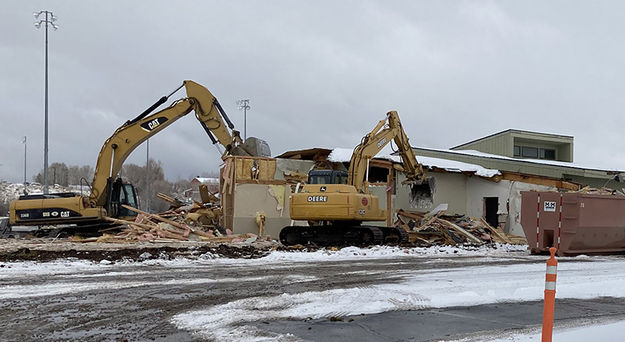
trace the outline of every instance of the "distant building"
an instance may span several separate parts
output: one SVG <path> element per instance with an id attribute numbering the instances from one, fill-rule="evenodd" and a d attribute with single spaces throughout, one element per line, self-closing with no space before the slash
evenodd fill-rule
<path id="1" fill-rule="evenodd" d="M 625 185 L 617 184 L 613 181 L 616 175 L 625 172 L 616 169 L 582 165 L 573 163 L 573 136 L 568 136 L 509 129 L 486 137 L 453 147 L 449 150 L 414 147 L 413 149 L 417 155 L 464 162 L 479 165 L 486 168 L 495 169 L 505 172 L 532 175 L 565 181 L 598 188 L 610 186 L 620 190 Z"/>
<path id="2" fill-rule="evenodd" d="M 200 176 L 193 178 L 190 183 L 191 187 L 196 188 L 200 185 L 205 184 L 205 185 L 209 185 L 209 189 L 211 185 L 219 187 L 219 178 L 205 177 L 198 177 Z"/>
<path id="3" fill-rule="evenodd" d="M 201 197 L 199 191 L 199 185 L 207 185 L 208 191 L 216 195 L 219 192 L 220 188 L 219 178 L 207 177 L 198 177 L 193 178 L 190 182 L 190 189 L 184 192 L 184 196 L 192 199 L 195 201 L 201 202 Z"/>
<path id="4" fill-rule="evenodd" d="M 478 139 L 450 148 L 450 150 L 473 150 L 491 154 L 522 159 L 526 158 L 533 159 L 550 160 L 568 162 L 573 162 L 574 138 L 570 136 L 543 133 L 510 129 Z"/>

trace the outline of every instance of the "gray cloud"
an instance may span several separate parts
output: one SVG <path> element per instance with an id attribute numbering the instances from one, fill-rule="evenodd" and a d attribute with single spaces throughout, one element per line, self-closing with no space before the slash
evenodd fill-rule
<path id="1" fill-rule="evenodd" d="M 59 18 L 60 30 L 50 32 L 50 161 L 93 165 L 102 143 L 117 127 L 189 78 L 208 87 L 217 96 L 242 132 L 243 118 L 234 101 L 250 97 L 252 109 L 248 114 L 248 136 L 260 136 L 269 142 L 275 155 L 287 150 L 314 147 L 352 147 L 388 110 L 397 109 L 414 146 L 446 148 L 508 128 L 515 128 L 575 135 L 576 162 L 625 169 L 625 154 L 621 152 L 623 73 L 624 4 L 615 0 L 597 3 L 566 1 L 484 1 L 450 2 L 418 1 L 178 1 L 107 1 L 3 2 L 0 18 L 0 119 L 0 179 L 21 180 L 23 160 L 21 136 L 29 136 L 29 177 L 43 167 L 43 32 L 32 27 L 32 11 L 51 9 Z M 191 115 L 151 139 L 151 156 L 162 161 L 168 178 L 186 177 L 219 168 L 220 155 Z M 128 161 L 143 164 L 146 147 L 139 147 Z"/>

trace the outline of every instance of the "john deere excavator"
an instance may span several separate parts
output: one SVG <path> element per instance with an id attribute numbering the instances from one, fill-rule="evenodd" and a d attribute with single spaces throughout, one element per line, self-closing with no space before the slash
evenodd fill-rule
<path id="1" fill-rule="evenodd" d="M 122 207 L 122 203 L 137 208 L 137 196 L 133 185 L 125 183 L 118 176 L 123 163 L 133 150 L 146 140 L 177 120 L 193 111 L 195 116 L 214 144 L 220 143 L 225 149 L 224 155 L 241 155 L 270 156 L 269 147 L 265 141 L 251 137 L 244 143 L 223 109 L 215 97 L 204 87 L 188 79 L 168 96 L 164 96 L 138 116 L 122 125 L 106 140 L 99 153 L 89 196 L 85 196 L 73 193 L 39 194 L 22 196 L 10 204 L 10 224 L 36 226 L 68 224 L 99 226 L 108 218 L 132 218 L 136 213 Z M 169 107 L 150 115 L 158 107 L 164 103 L 183 86 L 186 90 L 187 97 L 174 101 Z"/>
<path id="2" fill-rule="evenodd" d="M 280 231 L 280 240 L 283 245 L 312 244 L 323 246 L 334 245 L 364 245 L 407 242 L 408 238 L 407 231 L 398 227 L 383 227 L 364 225 L 363 222 L 380 221 L 386 220 L 386 210 L 379 209 L 379 198 L 370 193 L 368 178 L 369 161 L 389 143 L 393 140 L 397 146 L 403 162 L 403 170 L 407 178 L 406 183 L 425 184 L 425 173 L 422 166 L 417 160 L 396 111 L 387 112 L 386 118 L 378 123 L 373 130 L 364 137 L 359 145 L 354 148 L 347 174 L 343 171 L 313 170 L 309 173 L 309 183 L 303 186 L 301 191 L 290 196 L 290 215 L 292 220 L 307 220 L 310 226 L 287 226 Z"/>

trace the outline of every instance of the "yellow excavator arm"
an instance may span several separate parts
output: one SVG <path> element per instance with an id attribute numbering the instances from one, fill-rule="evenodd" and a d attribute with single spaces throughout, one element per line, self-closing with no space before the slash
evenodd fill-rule
<path id="1" fill-rule="evenodd" d="M 10 202 L 10 224 L 15 225 L 37 225 L 41 226 L 55 224 L 98 225 L 107 218 L 131 218 L 135 213 L 123 208 L 123 204 L 136 206 L 136 193 L 132 184 L 125 184 L 117 177 L 125 160 L 141 143 L 192 111 L 214 144 L 220 143 L 225 149 L 224 154 L 266 156 L 270 154 L 269 147 L 265 141 L 257 138 L 249 138 L 243 144 L 238 133 L 217 100 L 206 88 L 192 81 L 184 81 L 182 85 L 170 94 L 162 97 L 155 103 L 135 118 L 126 122 L 113 133 L 104 143 L 98 156 L 89 197 L 71 193 L 61 193 L 46 195 L 35 194 L 22 196 L 17 200 Z M 154 110 L 165 102 L 182 87 L 186 88 L 186 97 L 173 102 L 169 107 L 152 114 Z"/>
<path id="2" fill-rule="evenodd" d="M 242 143 L 239 133 L 233 129 L 231 134 L 229 129 L 234 127 L 228 118 L 217 100 L 208 89 L 192 81 L 187 80 L 177 89 L 168 96 L 164 96 L 153 105 L 136 118 L 127 122 L 120 127 L 107 139 L 102 147 L 97 159 L 89 202 L 91 206 L 105 206 L 107 202 L 107 183 L 119 173 L 124 162 L 133 150 L 146 140 L 188 113 L 194 111 L 196 117 L 211 139 L 213 143 L 219 142 L 225 149 L 224 154 L 228 154 Z M 184 85 L 186 89 L 187 97 L 176 101 L 167 108 L 155 113 L 147 115 L 164 102 Z"/>
<path id="3" fill-rule="evenodd" d="M 425 183 L 425 172 L 418 162 L 409 143 L 409 139 L 403 129 L 396 110 L 386 113 L 386 118 L 378 122 L 374 129 L 363 137 L 359 145 L 354 148 L 348 169 L 347 184 L 331 183 L 322 184 L 311 178 L 311 183 L 304 186 L 300 192 L 292 194 L 289 200 L 290 216 L 292 220 L 307 220 L 310 226 L 287 226 L 280 231 L 280 241 L 285 245 L 308 244 L 332 246 L 349 244 L 362 245 L 388 243 L 408 243 L 408 234 L 402 227 L 390 227 L 363 225 L 364 222 L 386 221 L 390 225 L 387 209 L 381 209 L 379 198 L 369 191 L 368 177 L 369 161 L 389 143 L 393 140 L 398 148 L 404 165 L 403 170 L 409 183 Z"/>
<path id="4" fill-rule="evenodd" d="M 362 193 L 368 193 L 368 188 L 367 173 L 369 161 L 389 143 L 393 140 L 397 146 L 399 152 L 403 162 L 404 172 L 408 181 L 420 182 L 424 180 L 425 174 L 422 166 L 417 160 L 413 150 L 410 145 L 409 140 L 402 126 L 397 111 L 391 111 L 386 114 L 386 118 L 380 121 L 371 132 L 364 136 L 360 144 L 356 146 L 352 155 L 348 172 L 348 183 L 354 186 L 356 190 Z"/>

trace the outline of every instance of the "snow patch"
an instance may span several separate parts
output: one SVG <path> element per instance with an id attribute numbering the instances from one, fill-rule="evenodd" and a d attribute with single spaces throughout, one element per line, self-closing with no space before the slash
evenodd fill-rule
<path id="1" fill-rule="evenodd" d="M 435 168 L 442 169 L 446 171 L 459 173 L 464 172 L 472 172 L 476 175 L 489 178 L 501 174 L 499 170 L 485 168 L 479 165 L 445 159 L 421 156 L 416 156 L 419 163 L 431 169 Z M 353 149 L 339 148 L 334 148 L 328 156 L 328 160 L 332 162 L 349 162 L 353 153 Z M 379 155 L 375 158 L 389 160 L 394 162 L 401 163 L 402 161 L 400 156 L 388 155 Z"/>
<path id="2" fill-rule="evenodd" d="M 299 319 L 376 313 L 395 310 L 421 309 L 431 307 L 467 306 L 503 302 L 513 302 L 539 300 L 543 297 L 545 268 L 544 259 L 537 263 L 499 266 L 481 266 L 420 270 L 404 273 L 404 282 L 370 286 L 299 293 L 265 297 L 261 296 L 242 299 L 205 309 L 178 314 L 171 321 L 180 328 L 186 329 L 208 338 L 219 340 L 234 340 L 230 334 L 234 326 L 261 320 Z M 625 271 L 622 267 L 622 261 L 612 261 L 598 262 L 566 262 L 560 264 L 558 272 L 558 298 L 593 298 L 602 296 L 625 297 Z"/>

